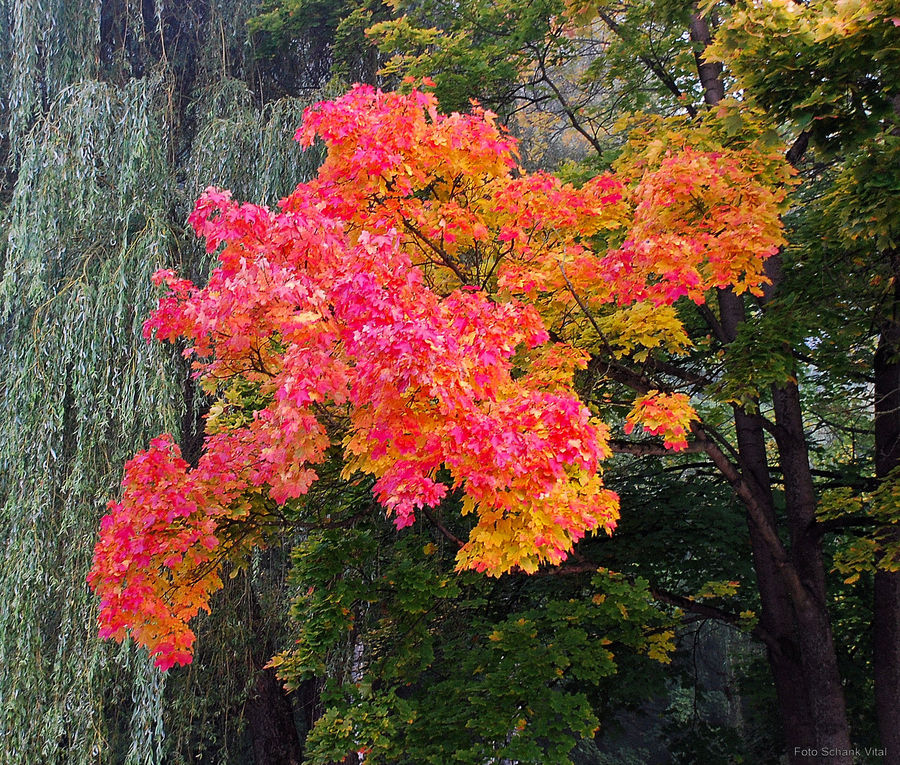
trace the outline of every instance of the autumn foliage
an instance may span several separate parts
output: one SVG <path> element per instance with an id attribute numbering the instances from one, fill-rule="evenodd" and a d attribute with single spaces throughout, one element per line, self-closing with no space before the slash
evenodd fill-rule
<path id="1" fill-rule="evenodd" d="M 701 303 L 707 290 L 728 285 L 757 292 L 764 282 L 761 261 L 780 244 L 779 195 L 754 179 L 737 154 L 678 153 L 633 183 L 608 173 L 576 189 L 547 174 L 526 174 L 517 167 L 515 143 L 485 110 L 444 116 L 428 92 L 384 93 L 359 85 L 343 98 L 308 109 L 297 138 L 304 147 L 321 138 L 329 152 L 317 178 L 300 186 L 275 209 L 233 202 L 227 190 L 207 189 L 189 220 L 219 262 L 203 288 L 163 270 L 155 278 L 169 290 L 145 325 L 146 338 L 185 343 L 201 384 L 216 400 L 207 418 L 204 451 L 195 468 L 187 465 L 170 436 L 161 436 L 126 465 L 123 496 L 103 520 L 89 582 L 101 599 L 101 635 L 121 639 L 130 631 L 163 668 L 190 662 L 194 636 L 187 623 L 220 587 L 220 564 L 263 542 L 261 514 L 296 502 L 317 478 L 316 466 L 341 449 L 347 480 L 360 473 L 374 476 L 374 496 L 400 529 L 415 522 L 418 512 L 454 495 L 478 521 L 459 553 L 457 566 L 495 574 L 559 563 L 586 533 L 615 528 L 619 499 L 602 484 L 598 463 L 609 454 L 608 430 L 579 400 L 572 377 L 594 355 L 688 343 L 672 305 L 682 296 Z M 638 398 L 626 428 L 640 426 L 676 449 L 684 447 L 694 413 L 685 395 L 651 390 Z M 640 333 L 630 317 L 644 317 Z"/>

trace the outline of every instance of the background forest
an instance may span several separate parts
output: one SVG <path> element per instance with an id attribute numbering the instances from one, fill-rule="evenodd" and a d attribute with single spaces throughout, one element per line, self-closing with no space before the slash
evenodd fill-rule
<path id="1" fill-rule="evenodd" d="M 84 0 L 0 0 L 0 396 L 0 761 L 11 763 L 430 763 L 900 762 L 900 278 L 897 246 L 900 222 L 900 7 L 892 0 L 799 4 L 787 0 L 693 4 L 662 0 L 515 3 L 510 0 Z M 614 535 L 587 537 L 562 565 L 494 578 L 453 570 L 458 541 L 472 526 L 452 498 L 401 532 L 371 500 L 371 483 L 342 480 L 340 458 L 324 466 L 303 507 L 303 522 L 281 524 L 214 597 L 212 613 L 196 618 L 197 650 L 191 665 L 161 673 L 134 644 L 98 640 L 96 599 L 85 583 L 102 513 L 118 492 L 124 462 L 160 432 L 175 433 L 187 462 L 197 462 L 211 399 L 196 386 L 178 348 L 144 341 L 141 326 L 161 294 L 149 277 L 164 266 L 201 283 L 213 262 L 185 222 L 204 187 L 230 188 L 237 199 L 272 205 L 317 172 L 323 149 L 300 150 L 292 138 L 307 105 L 344 93 L 354 81 L 398 89 L 406 76 L 432 78 L 442 111 L 465 110 L 476 98 L 518 137 L 523 168 L 550 171 L 577 186 L 612 168 L 635 182 L 678 151 L 742 152 L 763 182 L 784 193 L 785 246 L 765 263 L 769 282 L 759 295 L 712 289 L 703 303 L 680 300 L 669 313 L 636 302 L 627 321 L 585 310 L 575 322 L 594 344 L 590 363 L 576 379 L 581 399 L 613 426 L 613 457 L 604 464 L 604 482 L 621 496 L 622 518 Z M 699 414 L 684 452 L 667 451 L 658 438 L 623 429 L 634 397 L 652 390 L 686 393 Z"/>

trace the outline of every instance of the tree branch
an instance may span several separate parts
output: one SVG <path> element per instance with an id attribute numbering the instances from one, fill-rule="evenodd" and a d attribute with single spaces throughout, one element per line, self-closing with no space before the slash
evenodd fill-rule
<path id="1" fill-rule="evenodd" d="M 809 608 L 811 603 L 811 594 L 807 591 L 791 558 L 775 529 L 769 522 L 766 511 L 757 499 L 752 489 L 740 471 L 706 434 L 701 426 L 694 423 L 690 426 L 692 433 L 697 441 L 704 444 L 706 452 L 721 473 L 731 485 L 747 510 L 749 518 L 782 574 L 797 607 Z"/>
<path id="2" fill-rule="evenodd" d="M 467 274 L 461 270 L 459 266 L 456 262 L 443 248 L 439 247 L 404 218 L 401 217 L 402 222 L 405 229 L 435 253 L 444 265 L 451 269 L 460 280 L 463 286 L 470 284 L 470 280 Z"/>
<path id="3" fill-rule="evenodd" d="M 744 620 L 739 615 L 650 585 L 648 591 L 655 600 L 710 619 L 714 619 L 742 631 L 746 631 L 743 625 Z M 581 563 L 557 566 L 540 570 L 537 574 L 552 576 L 564 576 L 598 572 L 600 566 L 582 559 Z M 777 640 L 758 624 L 748 632 L 774 650 L 779 650 Z M 635 578 L 625 575 L 625 579 L 633 585 Z"/>
<path id="4" fill-rule="evenodd" d="M 709 328 L 718 341 L 725 344 L 729 341 L 721 324 L 709 306 L 705 304 L 698 304 L 696 307 Z"/>
<path id="5" fill-rule="evenodd" d="M 541 80 L 550 87 L 570 122 L 573 128 L 585 138 L 599 155 L 603 153 L 603 147 L 581 124 L 572 108 L 563 94 L 549 76 L 546 70 L 545 57 L 543 53 L 535 51 L 537 60 L 541 73 Z"/>
<path id="6" fill-rule="evenodd" d="M 427 507 L 423 507 L 422 512 L 426 517 L 438 530 L 443 536 L 461 548 L 463 547 L 465 543 L 446 528 L 432 511 Z"/>
<path id="7" fill-rule="evenodd" d="M 662 83 L 679 101 L 684 95 L 677 85 L 675 81 L 662 67 L 658 62 L 638 52 L 637 57 Z M 601 8 L 597 9 L 598 16 L 606 25 L 615 34 L 628 45 L 632 44 L 622 28 L 614 19 Z M 685 101 L 684 106 L 691 119 L 697 115 L 696 107 Z"/>
<path id="8" fill-rule="evenodd" d="M 709 619 L 713 619 L 738 629 L 745 630 L 742 625 L 743 619 L 737 614 L 706 604 L 651 586 L 649 591 L 655 599 Z M 777 639 L 758 624 L 749 631 L 752 635 L 774 650 L 778 649 Z"/>
<path id="9" fill-rule="evenodd" d="M 803 130 L 797 137 L 792 145 L 786 153 L 786 159 L 792 166 L 796 167 L 805 153 L 809 144 L 810 134 L 808 130 Z"/>
<path id="10" fill-rule="evenodd" d="M 608 443 L 613 453 L 619 453 L 630 454 L 636 456 L 670 456 L 691 453 L 706 453 L 705 446 L 696 442 L 689 443 L 687 447 L 676 452 L 654 443 L 644 442 L 630 441 L 623 439 L 611 439 Z"/>

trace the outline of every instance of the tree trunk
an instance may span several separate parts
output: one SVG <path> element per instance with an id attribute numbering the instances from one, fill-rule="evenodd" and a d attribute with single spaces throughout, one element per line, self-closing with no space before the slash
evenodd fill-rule
<path id="1" fill-rule="evenodd" d="M 285 691 L 274 669 L 261 670 L 254 685 L 251 700 L 246 709 L 246 716 L 254 749 L 254 764 L 304 762 L 303 755 L 306 739 L 323 710 L 321 702 L 321 692 L 325 682 L 316 678 L 302 681 L 297 689 L 289 693 Z"/>
<path id="2" fill-rule="evenodd" d="M 775 640 L 767 646 L 767 656 L 775 687 L 786 749 L 789 753 L 808 746 L 815 738 L 815 728 L 809 693 L 803 670 L 793 607 L 788 590 L 779 573 L 779 564 L 748 513 L 748 524 L 761 607 L 760 624 Z M 752 475 L 761 504 L 766 508 L 768 521 L 775 527 L 775 517 L 768 472 L 763 431 L 757 419 L 738 409 L 734 414 L 742 470 Z"/>
<path id="3" fill-rule="evenodd" d="M 276 677 L 274 669 L 265 669 L 259 671 L 246 707 L 246 716 L 253 747 L 254 765 L 299 765 L 302 761 L 302 749 L 294 722 L 293 711 L 284 691 Z"/>
<path id="4" fill-rule="evenodd" d="M 747 520 L 761 605 L 760 624 L 774 639 L 767 647 L 767 655 L 776 691 L 786 750 L 790 753 L 798 749 L 808 748 L 815 739 L 814 717 L 801 659 L 794 609 L 788 589 L 780 574 L 780 567 L 759 527 L 748 512 Z M 776 521 L 765 437 L 761 419 L 735 406 L 734 415 L 741 469 L 765 513 L 765 520 L 774 530 Z M 728 289 L 719 293 L 720 318 L 725 342 L 735 340 L 739 324 L 745 320 L 743 299 Z"/>
<path id="5" fill-rule="evenodd" d="M 887 765 L 900 764 L 900 572 L 877 571 L 874 578 L 873 633 L 873 658 L 876 712 L 882 747 L 886 750 L 884 761 Z M 874 399 L 875 418 L 876 476 L 882 480 L 900 464 L 900 314 L 900 255 L 895 251 L 889 254 L 892 267 L 894 284 L 893 302 L 889 314 L 882 323 L 878 346 L 874 361 L 875 384 Z M 900 529 L 894 529 L 894 538 L 900 536 Z"/>
<path id="6" fill-rule="evenodd" d="M 256 678 L 245 708 L 245 714 L 253 749 L 254 765 L 301 765 L 303 751 L 290 701 L 282 685 L 278 680 L 274 669 L 263 669 L 276 649 L 267 639 L 260 639 L 253 650 L 253 663 L 256 668 Z M 249 589 L 250 607 L 250 626 L 254 634 L 264 633 L 263 619 L 258 599 L 250 585 Z"/>
<path id="7" fill-rule="evenodd" d="M 814 523 L 816 503 L 797 388 L 792 384 L 774 391 L 780 460 L 785 482 L 785 494 L 791 541 L 790 556 L 771 533 L 777 528 L 771 489 L 767 451 L 761 418 L 735 407 L 735 421 L 741 472 L 757 506 L 762 509 L 761 515 L 747 514 L 761 604 L 760 624 L 774 639 L 766 646 L 781 715 L 786 750 L 792 763 L 823 761 L 812 753 L 826 749 L 836 753 L 826 761 L 852 764 L 852 758 L 838 753 L 851 749 L 843 692 L 826 604 L 823 568 L 820 545 Z M 719 293 L 721 325 L 726 343 L 735 340 L 738 326 L 745 318 L 743 299 L 727 289 Z"/>
<path id="8" fill-rule="evenodd" d="M 706 47 L 711 44 L 711 33 L 706 19 L 698 13 L 694 13 L 690 18 L 690 39 L 695 45 L 695 60 L 700 81 L 704 91 L 704 101 L 709 105 L 715 105 L 725 98 L 724 84 L 721 78 L 723 66 L 720 62 L 706 62 L 703 54 Z"/>
<path id="9" fill-rule="evenodd" d="M 844 750 L 851 749 L 845 702 L 828 610 L 820 535 L 817 530 L 815 514 L 817 503 L 808 454 L 807 440 L 803 426 L 802 411 L 797 384 L 792 382 L 773 390 L 773 402 L 776 418 L 776 438 L 784 482 L 786 505 L 791 542 L 791 558 L 809 597 L 805 602 L 795 603 L 800 638 L 801 662 L 809 682 L 817 748 Z"/>
<path id="10" fill-rule="evenodd" d="M 900 761 L 900 573 L 883 571 L 875 573 L 874 592 L 873 643 L 873 656 L 876 714 L 882 746 L 885 750 L 884 765 L 897 765 Z"/>

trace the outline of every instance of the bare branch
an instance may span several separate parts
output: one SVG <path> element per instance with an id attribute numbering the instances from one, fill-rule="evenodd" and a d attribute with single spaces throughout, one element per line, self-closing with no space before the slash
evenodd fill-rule
<path id="1" fill-rule="evenodd" d="M 672 456 L 677 454 L 696 453 L 706 453 L 705 446 L 696 442 L 688 444 L 686 448 L 678 451 L 677 453 L 660 445 L 654 443 L 630 441 L 622 439 L 611 439 L 609 442 L 610 449 L 615 453 L 619 453 L 630 454 L 636 456 Z"/>
<path id="2" fill-rule="evenodd" d="M 465 543 L 446 528 L 432 511 L 427 507 L 423 507 L 422 512 L 426 517 L 444 537 L 455 544 L 461 549 Z"/>
<path id="3" fill-rule="evenodd" d="M 676 98 L 681 99 L 683 94 L 670 74 L 664 70 L 660 63 L 638 52 L 637 57 L 662 83 Z M 597 9 L 598 16 L 607 26 L 614 33 L 627 44 L 632 44 L 622 27 L 602 8 Z M 697 113 L 696 107 L 685 101 L 684 106 L 690 117 L 695 117 Z"/>

